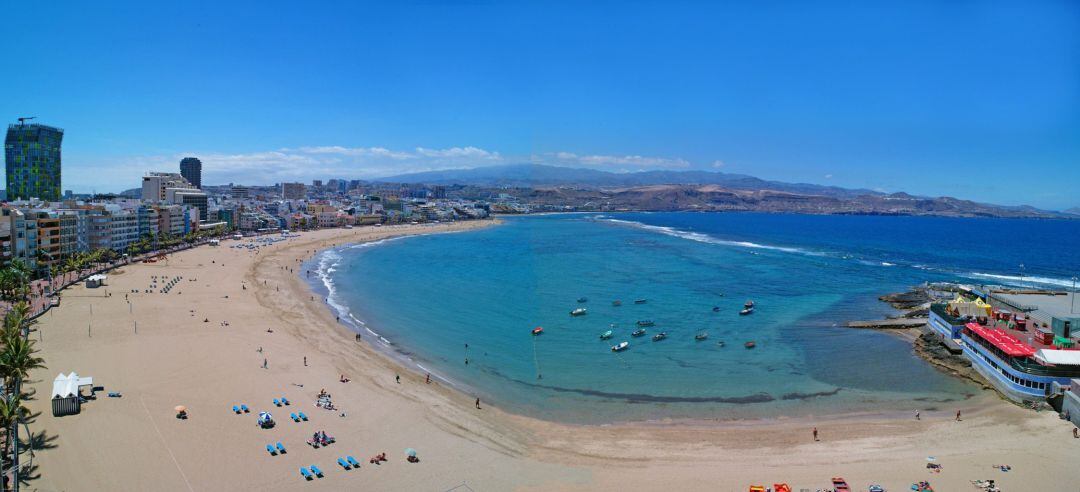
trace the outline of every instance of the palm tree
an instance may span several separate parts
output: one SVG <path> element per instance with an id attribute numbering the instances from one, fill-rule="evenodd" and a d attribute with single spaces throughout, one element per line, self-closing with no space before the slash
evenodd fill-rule
<path id="1" fill-rule="evenodd" d="M 14 388 L 16 380 L 27 378 L 31 370 L 45 368 L 44 359 L 36 356 L 39 351 L 34 347 L 35 341 L 22 336 L 16 336 L 5 341 L 5 347 L 0 353 L 0 376 L 4 377 L 6 387 Z"/>
<path id="2" fill-rule="evenodd" d="M 5 437 L 3 445 L 3 456 L 7 456 L 11 444 L 16 435 L 11 430 L 29 414 L 29 410 L 22 404 L 22 398 L 20 394 L 11 393 L 0 396 L 0 425 L 5 431 Z"/>

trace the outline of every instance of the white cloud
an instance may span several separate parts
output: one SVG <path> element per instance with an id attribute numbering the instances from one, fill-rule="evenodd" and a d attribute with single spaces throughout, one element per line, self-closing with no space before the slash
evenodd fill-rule
<path id="1" fill-rule="evenodd" d="M 826 179 L 832 179 L 833 175 L 834 174 L 825 174 L 824 177 Z"/>
<path id="2" fill-rule="evenodd" d="M 443 148 L 416 147 L 410 150 L 399 150 L 382 147 L 304 146 L 246 153 L 230 153 L 195 151 L 166 155 L 134 156 L 110 159 L 65 155 L 64 187 L 78 192 L 99 191 L 120 191 L 140 186 L 140 177 L 149 171 L 176 171 L 181 157 L 196 156 L 203 161 L 203 181 L 208 184 L 241 183 L 255 185 L 266 185 L 287 181 L 309 182 L 313 179 L 343 178 L 348 179 L 366 179 L 424 171 L 469 168 L 512 163 L 531 162 L 574 167 L 585 167 L 618 172 L 630 172 L 654 169 L 688 169 L 690 162 L 680 158 L 633 155 L 582 155 L 571 152 L 556 152 L 527 156 L 507 156 L 495 151 L 472 146 L 459 146 Z"/>
<path id="3" fill-rule="evenodd" d="M 725 162 L 721 160 L 715 160 L 711 165 L 711 167 L 715 169 L 719 169 L 725 167 Z"/>
<path id="4" fill-rule="evenodd" d="M 441 169 L 464 168 L 498 164 L 508 162 L 500 153 L 472 146 L 437 148 L 418 147 L 412 150 L 398 150 L 376 147 L 307 146 L 303 147 L 244 153 L 229 153 L 194 151 L 170 155 L 132 156 L 113 159 L 74 158 L 66 155 L 64 170 L 64 187 L 78 191 L 119 191 L 140 186 L 140 176 L 149 171 L 177 171 L 180 158 L 187 156 L 197 156 L 203 163 L 203 180 L 209 184 L 241 183 L 259 185 L 266 185 L 284 181 L 305 181 L 334 178 L 361 179 Z"/>

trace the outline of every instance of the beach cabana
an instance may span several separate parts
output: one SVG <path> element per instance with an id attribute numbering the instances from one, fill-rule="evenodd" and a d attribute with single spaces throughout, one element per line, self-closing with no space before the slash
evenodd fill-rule
<path id="1" fill-rule="evenodd" d="M 96 288 L 106 284 L 105 283 L 107 276 L 103 274 L 96 274 L 86 278 L 85 283 L 86 288 Z"/>
<path id="2" fill-rule="evenodd" d="M 987 304 L 980 299 L 976 299 L 972 301 L 966 299 L 961 296 L 957 296 L 954 300 L 948 303 L 950 310 L 958 314 L 958 317 L 970 316 L 975 317 L 987 317 L 991 315 L 991 306 Z"/>
<path id="3" fill-rule="evenodd" d="M 74 372 L 67 375 L 60 373 L 54 380 L 52 395 L 52 409 L 53 415 L 57 417 L 61 416 L 77 414 L 81 411 L 81 399 L 80 388 L 84 386 L 93 386 L 93 381 L 92 377 L 80 377 Z"/>

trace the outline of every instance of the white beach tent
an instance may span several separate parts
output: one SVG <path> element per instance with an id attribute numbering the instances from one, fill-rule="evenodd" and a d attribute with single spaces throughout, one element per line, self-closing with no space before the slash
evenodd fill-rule
<path id="1" fill-rule="evenodd" d="M 52 395 L 52 408 L 54 417 L 79 413 L 81 406 L 79 389 L 83 386 L 93 386 L 93 377 L 80 377 L 74 372 L 67 375 L 60 373 L 54 380 Z"/>
<path id="2" fill-rule="evenodd" d="M 1035 358 L 1038 361 L 1045 364 L 1056 365 L 1080 366 L 1080 350 L 1063 350 L 1041 349 L 1036 351 Z"/>
<path id="3" fill-rule="evenodd" d="M 102 285 L 104 285 L 107 278 L 107 276 L 103 274 L 96 274 L 90 276 L 86 278 L 85 285 L 88 288 L 96 288 Z"/>

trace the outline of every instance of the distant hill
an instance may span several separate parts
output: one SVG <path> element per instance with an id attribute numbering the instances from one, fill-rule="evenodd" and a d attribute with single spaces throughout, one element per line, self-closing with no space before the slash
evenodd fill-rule
<path id="1" fill-rule="evenodd" d="M 755 211 L 821 214 L 920 215 L 964 217 L 1045 218 L 1078 218 L 1064 213 L 1040 210 L 1029 206 L 1001 206 L 948 197 L 920 197 L 901 192 L 888 194 L 870 190 L 764 180 L 747 175 L 705 171 L 650 171 L 622 173 L 534 164 L 517 164 L 406 174 L 375 179 L 380 182 L 435 185 L 457 185 L 478 188 L 514 189 L 513 194 L 529 204 L 561 208 L 569 207 L 579 210 L 648 210 Z"/>
<path id="2" fill-rule="evenodd" d="M 455 184 L 490 187 L 511 187 L 528 188 L 551 187 L 601 188 L 665 185 L 718 185 L 737 190 L 769 190 L 839 197 L 851 197 L 867 194 L 881 194 L 870 190 L 856 189 L 798 183 L 789 183 L 763 180 L 749 175 L 694 170 L 686 171 L 647 171 L 627 173 L 616 173 L 590 169 L 564 167 L 536 164 L 514 164 L 463 169 L 434 171 L 391 176 L 375 179 L 384 182 L 447 185 Z"/>
<path id="3" fill-rule="evenodd" d="M 1063 213 L 1073 215 L 1080 216 L 1080 207 L 1073 207 L 1062 211 Z"/>

